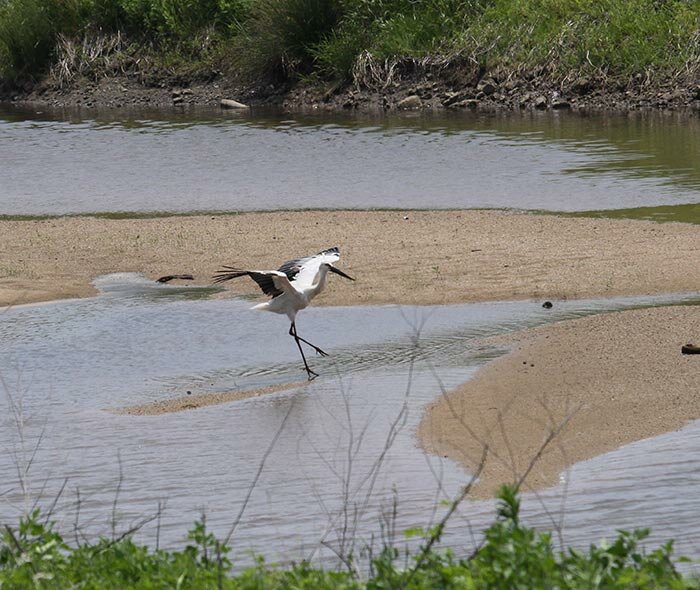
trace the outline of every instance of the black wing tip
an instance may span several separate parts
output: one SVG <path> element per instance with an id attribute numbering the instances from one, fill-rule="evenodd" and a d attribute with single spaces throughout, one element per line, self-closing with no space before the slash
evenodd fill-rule
<path id="1" fill-rule="evenodd" d="M 213 283 L 221 283 L 232 279 L 241 277 L 249 274 L 249 271 L 241 269 L 235 267 L 223 266 L 223 269 L 216 272 L 212 277 Z"/>
<path id="2" fill-rule="evenodd" d="M 319 252 L 319 255 L 325 255 L 334 254 L 338 255 L 340 254 L 338 245 L 333 247 L 329 248 Z"/>

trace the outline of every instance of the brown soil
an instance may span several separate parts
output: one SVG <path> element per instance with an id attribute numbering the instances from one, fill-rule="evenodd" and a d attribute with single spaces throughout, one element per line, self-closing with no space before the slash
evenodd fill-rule
<path id="1" fill-rule="evenodd" d="M 553 80 L 545 73 L 529 72 L 495 71 L 485 73 L 474 69 L 472 64 L 458 64 L 448 67 L 418 67 L 410 61 L 400 65 L 389 82 L 381 81 L 369 87 L 351 85 L 336 87 L 322 87 L 304 86 L 291 89 L 281 96 L 283 106 L 291 111 L 308 108 L 331 110 L 341 109 L 366 111 L 385 110 L 477 110 L 481 111 L 518 110 L 628 111 L 651 109 L 700 111 L 700 86 L 695 82 L 683 82 L 677 79 L 647 84 L 640 77 L 627 80 L 612 80 L 581 77 L 564 82 Z"/>
<path id="2" fill-rule="evenodd" d="M 212 72 L 209 77 L 173 75 L 104 77 L 98 80 L 77 79 L 69 86 L 60 87 L 49 79 L 17 89 L 0 89 L 0 99 L 56 107 L 117 107 L 172 106 L 177 109 L 195 105 L 218 106 L 223 98 L 236 100 L 252 106 L 275 105 L 289 111 L 322 110 L 392 111 L 397 110 L 462 110 L 567 109 L 583 111 L 607 110 L 622 111 L 651 109 L 700 111 L 700 87 L 697 82 L 672 79 L 651 84 L 641 77 L 622 80 L 599 79 L 582 77 L 563 82 L 554 81 L 544 72 L 480 72 L 470 63 L 463 64 L 420 66 L 409 60 L 397 66 L 390 81 L 380 80 L 365 85 L 305 83 L 290 85 L 245 86 L 226 76 Z"/>
<path id="3" fill-rule="evenodd" d="M 225 80 L 211 82 L 193 81 L 182 84 L 167 82 L 155 85 L 144 85 L 133 79 L 125 78 L 103 78 L 98 82 L 82 80 L 67 88 L 55 88 L 48 84 L 42 84 L 23 91 L 14 91 L 3 98 L 19 104 L 45 105 L 50 107 L 67 108 L 93 108 L 172 107 L 179 110 L 190 106 L 219 106 L 221 99 L 239 95 L 240 90 Z"/>
<path id="4" fill-rule="evenodd" d="M 518 334 L 511 341 L 513 352 L 480 370 L 474 378 L 429 406 L 419 428 L 419 438 L 428 451 L 451 457 L 473 471 L 479 463 L 485 445 L 489 446 L 489 454 L 475 494 L 482 496 L 492 495 L 500 484 L 517 482 L 526 471 L 547 437 L 564 425 L 536 463 L 524 483 L 525 489 L 539 488 L 556 483 L 561 472 L 568 466 L 635 441 L 677 429 L 700 416 L 700 357 L 681 354 L 682 344 L 700 339 L 700 305 L 636 310 L 598 315 L 537 328 Z M 508 339 L 500 338 L 489 342 L 503 344 Z"/>
<path id="5" fill-rule="evenodd" d="M 166 274 L 191 273 L 199 284 L 210 284 L 212 274 L 223 264 L 276 269 L 283 261 L 338 245 L 343 256 L 338 266 L 358 279 L 353 284 L 335 276 L 318 302 L 333 305 L 384 304 L 438 304 L 488 300 L 573 298 L 691 291 L 698 289 L 697 270 L 700 266 L 700 229 L 694 225 L 640 221 L 569 218 L 507 212 L 471 211 L 397 212 L 335 211 L 251 213 L 232 215 L 113 220 L 85 217 L 73 217 L 23 221 L 0 221 L 0 305 L 13 305 L 95 294 L 91 279 L 101 274 L 122 271 L 142 272 L 154 279 Z M 258 293 L 252 280 L 227 283 L 229 289 L 242 293 Z"/>

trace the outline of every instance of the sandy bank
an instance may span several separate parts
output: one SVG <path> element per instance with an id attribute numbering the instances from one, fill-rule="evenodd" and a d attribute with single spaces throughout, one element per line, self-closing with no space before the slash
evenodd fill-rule
<path id="1" fill-rule="evenodd" d="M 535 466 L 526 482 L 526 488 L 538 488 L 556 483 L 559 475 L 567 466 L 611 450 L 628 443 L 678 429 L 691 420 L 700 418 L 700 355 L 681 355 L 681 345 L 700 341 L 700 306 L 636 310 L 605 314 L 545 326 L 516 334 L 512 353 L 482 368 L 472 380 L 432 404 L 427 411 L 419 428 L 419 437 L 426 449 L 453 459 L 472 469 L 478 465 L 484 442 L 491 450 L 476 493 L 482 496 L 491 495 L 500 483 L 516 481 L 525 471 L 545 438 L 569 417 L 569 421 Z"/>
<path id="2" fill-rule="evenodd" d="M 342 249 L 341 267 L 359 280 L 351 285 L 335 279 L 317 302 L 332 305 L 380 304 L 434 304 L 524 298 L 571 298 L 688 291 L 698 289 L 697 270 L 700 266 L 700 230 L 697 226 L 636 221 L 569 218 L 489 211 L 385 212 L 342 211 L 324 212 L 315 211 L 114 220 L 80 217 L 22 221 L 0 221 L 0 306 L 95 294 L 90 281 L 97 275 L 119 271 L 138 271 L 154 279 L 167 273 L 194 273 L 198 284 L 206 284 L 221 263 L 274 269 L 283 261 L 337 244 Z M 229 287 L 239 292 L 255 292 L 253 281 L 241 281 Z"/>
<path id="3" fill-rule="evenodd" d="M 257 397 L 290 389 L 304 387 L 308 382 L 302 381 L 246 390 L 236 390 L 225 392 L 215 392 L 203 394 L 194 394 L 121 408 L 114 410 L 114 413 L 141 416 L 151 416 L 184 411 L 194 409 Z"/>

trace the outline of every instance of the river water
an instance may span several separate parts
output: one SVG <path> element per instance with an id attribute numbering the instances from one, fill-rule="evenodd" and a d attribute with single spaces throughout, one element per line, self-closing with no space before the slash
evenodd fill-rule
<path id="1" fill-rule="evenodd" d="M 424 407 L 444 388 L 452 388 L 503 351 L 479 346 L 480 337 L 612 309 L 697 300 L 699 296 L 613 299 L 557 302 L 551 311 L 532 301 L 417 307 L 378 306 L 308 309 L 299 320 L 299 333 L 332 354 L 326 358 L 309 358 L 321 379 L 285 392 L 178 413 L 137 417 L 114 412 L 126 406 L 181 396 L 298 381 L 305 375 L 284 317 L 250 311 L 250 301 L 212 298 L 217 289 L 162 286 L 137 275 L 122 273 L 99 278 L 95 283 L 103 294 L 94 298 L 12 308 L 0 313 L 2 386 L 7 409 L 0 423 L 0 472 L 12 475 L 30 464 L 25 477 L 1 492 L 0 517 L 11 522 L 36 499 L 46 508 L 66 483 L 56 509 L 62 528 L 71 534 L 75 521 L 84 535 L 119 533 L 165 506 L 157 525 L 145 526 L 138 539 L 162 546 L 179 547 L 189 527 L 203 511 L 212 530 L 224 538 L 238 519 L 232 540 L 238 563 L 249 561 L 249 550 L 276 561 L 328 556 L 322 541 L 339 550 L 346 529 L 360 547 L 380 538 L 382 516 L 397 496 L 396 530 L 430 526 L 436 501 L 454 495 L 469 476 L 449 460 L 426 455 L 418 447 L 414 432 Z M 694 548 L 700 537 L 688 523 L 688 515 L 697 513 L 700 495 L 695 494 L 700 429 L 692 426 L 687 433 L 667 435 L 661 444 L 642 443 L 576 467 L 564 485 L 527 500 L 524 509 L 532 523 L 547 527 L 552 513 L 565 515 L 566 540 L 584 545 L 625 526 L 652 526 L 659 539 L 680 531 L 680 549 Z M 491 502 L 467 503 L 451 529 L 447 542 L 470 551 L 477 532 L 493 518 Z M 668 499 L 682 496 L 689 510 L 668 510 Z M 239 520 L 239 516 L 259 469 L 262 473 Z"/>
<path id="2" fill-rule="evenodd" d="M 188 527 L 203 513 L 217 536 L 231 536 L 236 563 L 250 563 L 250 551 L 263 553 L 269 560 L 332 559 L 333 552 L 378 545 L 394 532 L 434 523 L 439 500 L 452 497 L 469 476 L 460 466 L 419 450 L 414 431 L 425 405 L 503 351 L 479 347 L 478 337 L 607 310 L 698 300 L 695 296 L 557 302 L 549 312 L 533 301 L 426 307 L 312 308 L 300 316 L 299 333 L 332 354 L 327 358 L 309 358 L 321 379 L 285 392 L 173 414 L 138 417 L 115 413 L 121 407 L 179 396 L 279 384 L 305 377 L 284 317 L 249 312 L 250 301 L 221 297 L 216 289 L 156 285 L 137 275 L 119 273 L 96 279 L 99 297 L 0 310 L 0 399 L 5 405 L 0 422 L 0 522 L 11 522 L 35 504 L 53 509 L 59 527 L 70 535 L 118 534 L 163 508 L 161 515 L 138 531 L 137 539 L 158 546 L 181 547 Z M 79 113 L 27 111 L 0 107 L 0 214 L 9 216 L 100 212 L 123 213 L 322 208 L 506 207 L 570 212 L 615 209 L 626 216 L 679 216 L 697 222 L 700 191 L 699 122 L 667 116 L 581 117 L 555 113 L 494 116 L 323 117 L 258 114 L 243 116 L 216 111 Z M 679 552 L 700 554 L 699 425 L 691 424 L 683 430 L 636 443 L 573 467 L 555 488 L 523 497 L 526 522 L 544 528 L 561 527 L 564 542 L 583 547 L 623 528 L 652 526 L 652 543 L 676 538 Z M 493 503 L 468 501 L 453 521 L 445 543 L 469 553 L 493 515 Z"/>
<path id="3" fill-rule="evenodd" d="M 583 117 L 562 113 L 532 113 L 504 116 L 471 114 L 403 117 L 295 116 L 258 113 L 244 116 L 217 110 L 186 111 L 176 115 L 147 111 L 117 111 L 104 115 L 66 112 L 50 113 L 0 108 L 0 214 L 54 214 L 100 212 L 251 210 L 302 208 L 460 208 L 487 207 L 573 211 L 698 203 L 700 195 L 700 119 L 667 116 Z"/>

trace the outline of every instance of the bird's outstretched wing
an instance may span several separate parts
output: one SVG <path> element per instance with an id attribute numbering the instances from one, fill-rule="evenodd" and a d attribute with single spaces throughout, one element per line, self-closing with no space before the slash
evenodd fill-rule
<path id="1" fill-rule="evenodd" d="M 306 284 L 311 285 L 322 263 L 331 264 L 339 260 L 340 256 L 338 247 L 332 247 L 314 255 L 287 261 L 276 271 L 248 270 L 224 265 L 222 270 L 216 272 L 213 278 L 214 283 L 219 283 L 244 276 L 249 276 L 256 282 L 264 293 L 274 298 L 290 288 L 289 282 L 295 281 L 294 286 L 298 288 Z"/>
<path id="2" fill-rule="evenodd" d="M 317 254 L 297 260 L 285 263 L 279 270 L 285 273 L 296 288 L 301 289 L 307 288 L 314 284 L 322 264 L 332 264 L 336 262 L 341 258 L 337 246 L 329 249 L 322 251 Z"/>
<path id="3" fill-rule="evenodd" d="M 216 272 L 213 278 L 213 283 L 219 283 L 244 276 L 248 276 L 254 280 L 265 294 L 274 298 L 280 295 L 284 292 L 283 288 L 288 286 L 289 282 L 285 275 L 279 271 L 248 270 L 227 266 L 223 266 L 222 270 Z"/>
<path id="4" fill-rule="evenodd" d="M 300 271 L 316 260 L 318 260 L 319 266 L 321 262 L 334 262 L 340 259 L 338 247 L 332 247 L 317 254 L 287 261 L 279 267 L 278 271 L 285 273 L 290 281 L 294 280 Z"/>

